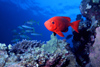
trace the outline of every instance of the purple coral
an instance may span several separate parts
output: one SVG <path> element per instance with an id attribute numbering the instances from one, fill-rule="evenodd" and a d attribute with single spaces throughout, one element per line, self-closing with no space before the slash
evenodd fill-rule
<path id="1" fill-rule="evenodd" d="M 89 57 L 90 57 L 91 65 L 94 67 L 99 67 L 100 65 L 100 40 L 99 42 L 100 38 L 100 28 L 99 26 L 96 30 L 96 34 L 97 32 L 96 36 L 95 41 L 92 47 L 91 46 Z"/>

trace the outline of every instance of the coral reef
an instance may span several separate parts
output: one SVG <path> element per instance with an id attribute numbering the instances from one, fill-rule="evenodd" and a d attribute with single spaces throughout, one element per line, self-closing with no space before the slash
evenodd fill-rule
<path id="1" fill-rule="evenodd" d="M 90 21 L 86 19 L 86 20 L 80 22 L 79 27 L 79 33 L 75 33 L 77 32 L 73 31 L 73 36 L 74 34 L 73 38 L 72 43 L 73 41 L 73 46 L 72 51 L 76 58 L 77 63 L 81 66 L 84 67 L 90 62 L 89 53 L 90 53 L 89 50 L 90 48 L 93 44 L 95 40 L 95 35 L 96 35 L 95 31 L 95 27 L 94 30 L 92 27 L 92 31 L 87 31 L 91 25 L 91 22 Z M 83 18 L 78 18 L 81 19 Z"/>
<path id="2" fill-rule="evenodd" d="M 76 20 L 80 20 L 83 21 L 82 15 L 80 14 L 78 14 L 76 18 Z"/>
<path id="3" fill-rule="evenodd" d="M 99 52 L 99 48 L 100 47 L 96 48 L 94 47 L 98 45 L 98 46 L 100 45 L 96 43 L 98 43 L 97 40 L 98 39 L 99 39 L 98 35 L 96 35 L 96 31 L 95 33 L 96 28 L 100 26 L 100 17 L 99 13 L 100 15 L 100 9 L 99 11 L 100 7 L 99 3 L 100 5 L 100 0 L 82 0 L 80 7 L 80 10 L 82 14 L 86 19 L 85 21 L 81 21 L 79 27 L 79 33 L 73 32 L 74 37 L 73 38 L 73 45 L 74 47 L 72 49 L 73 52 L 76 57 L 76 61 L 77 61 L 79 65 L 85 67 L 85 66 L 87 67 L 91 66 L 89 67 L 93 66 L 91 67 L 96 67 L 100 66 L 99 63 L 100 60 L 96 60 L 99 59 L 100 59 L 100 56 L 98 52 Z M 77 21 L 77 18 L 81 20 L 82 19 L 81 16 L 78 15 L 76 19 Z M 96 64 L 97 62 L 98 64 Z"/>
<path id="4" fill-rule="evenodd" d="M 78 15 L 77 16 L 76 20 L 79 19 L 77 20 L 81 20 L 79 27 L 79 33 L 75 33 L 77 32 L 73 31 L 73 36 L 74 34 L 73 38 L 72 43 L 73 41 L 73 46 L 72 51 L 76 58 L 77 63 L 81 66 L 84 67 L 92 67 L 90 66 L 95 67 L 99 67 L 100 65 L 98 64 L 100 64 L 99 60 L 100 62 L 99 58 L 100 60 L 99 49 L 99 43 L 96 41 L 98 41 L 100 37 L 99 38 L 98 33 L 96 36 L 96 32 L 100 32 L 95 29 L 100 26 L 100 17 L 99 13 L 100 15 L 100 9 L 99 11 L 100 7 L 99 3 L 100 5 L 100 0 L 82 0 L 81 4 L 80 5 L 80 10 L 82 14 L 86 19 L 87 20 L 82 20 L 82 18 L 80 14 Z"/>
<path id="5" fill-rule="evenodd" d="M 22 42 L 19 42 L 15 45 L 11 47 L 13 48 L 8 50 L 9 54 L 8 56 L 7 51 L 6 49 L 2 51 L 1 49 L 0 55 L 1 59 L 0 66 L 2 65 L 4 67 L 74 67 L 78 66 L 79 67 L 79 66 L 76 61 L 76 59 L 72 52 L 71 52 L 68 42 L 67 44 L 65 40 L 58 40 L 56 36 L 53 36 L 53 33 L 51 36 L 51 40 L 47 41 L 47 43 L 45 44 L 41 44 L 40 42 L 27 40 L 23 40 Z M 50 47 L 54 47 L 55 48 L 50 48 Z M 14 51 L 15 49 L 16 51 L 16 52 Z M 20 52 L 24 51 L 23 52 L 23 53 Z M 2 59 L 3 57 L 4 59 Z M 5 63 L 4 61 L 5 60 Z"/>
<path id="6" fill-rule="evenodd" d="M 86 18 L 91 20 L 92 17 L 95 16 L 95 19 L 98 20 L 99 20 L 100 16 L 100 9 L 99 11 L 100 7 L 99 3 L 100 5 L 100 0 L 82 0 L 80 7 L 80 10 L 83 16 L 86 17 Z"/>
<path id="7" fill-rule="evenodd" d="M 82 29 L 79 31 L 80 33 L 73 32 L 74 36 L 72 42 L 73 40 L 73 46 L 72 50 L 74 54 L 76 57 L 76 59 L 78 63 L 80 66 L 85 66 L 88 62 L 89 64 L 89 50 L 90 46 L 94 43 L 94 40 L 90 37 L 94 37 L 94 33 L 89 32 L 91 31 L 85 31 L 88 29 L 85 28 L 83 29 Z"/>
<path id="8" fill-rule="evenodd" d="M 87 18 L 87 19 L 91 21 L 91 26 L 89 30 L 91 30 L 92 27 L 95 27 L 100 26 L 100 9 L 99 11 L 100 7 L 99 3 L 100 5 L 100 0 L 82 0 L 80 7 L 80 10 L 83 16 Z"/>

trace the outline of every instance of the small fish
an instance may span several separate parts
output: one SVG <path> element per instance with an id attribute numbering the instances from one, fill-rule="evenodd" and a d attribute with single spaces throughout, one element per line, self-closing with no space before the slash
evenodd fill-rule
<path id="1" fill-rule="evenodd" d="M 27 38 L 25 39 L 30 38 L 28 36 L 23 34 L 24 35 L 20 35 L 21 38 Z"/>
<path id="2" fill-rule="evenodd" d="M 34 29 L 34 28 L 26 25 L 22 25 L 23 28 L 30 29 Z"/>
<path id="3" fill-rule="evenodd" d="M 32 25 L 33 25 L 33 20 L 29 20 L 31 21 L 27 21 L 26 23 Z"/>
<path id="4" fill-rule="evenodd" d="M 23 29 L 23 27 L 22 26 L 18 26 L 19 29 Z"/>
<path id="5" fill-rule="evenodd" d="M 12 30 L 13 33 L 16 33 L 18 31 L 16 30 Z"/>
<path id="6" fill-rule="evenodd" d="M 19 37 L 19 35 L 13 35 L 14 39 L 15 38 Z"/>
<path id="7" fill-rule="evenodd" d="M 43 35 L 41 34 L 35 33 L 31 33 L 31 35 Z"/>
<path id="8" fill-rule="evenodd" d="M 38 24 L 40 23 L 32 20 L 27 21 L 26 23 L 31 25 L 36 24 L 40 25 Z"/>
<path id="9" fill-rule="evenodd" d="M 44 24 L 47 29 L 53 32 L 55 33 L 53 34 L 58 34 L 59 36 L 64 37 L 63 33 L 61 32 L 67 32 L 68 30 L 69 25 L 70 26 L 78 33 L 79 33 L 78 30 L 78 28 L 80 20 L 75 21 L 72 23 L 70 23 L 71 19 L 69 17 L 59 16 L 55 16 L 57 17 L 53 17 L 46 21 Z"/>
<path id="10" fill-rule="evenodd" d="M 24 35 L 20 35 L 21 38 L 24 39 L 29 39 L 27 40 L 32 39 L 28 36 L 23 34 Z"/>
<path id="11" fill-rule="evenodd" d="M 19 39 L 15 39 L 11 40 L 11 42 L 17 42 L 21 40 Z"/>
<path id="12" fill-rule="evenodd" d="M 25 30 L 25 32 L 31 33 L 35 31 L 33 30 Z"/>
<path id="13" fill-rule="evenodd" d="M 70 34 L 65 38 L 67 39 L 69 39 L 74 35 Z"/>
<path id="14" fill-rule="evenodd" d="M 28 20 L 30 21 L 25 22 L 25 24 L 33 25 L 34 21 L 33 23 L 33 20 Z"/>

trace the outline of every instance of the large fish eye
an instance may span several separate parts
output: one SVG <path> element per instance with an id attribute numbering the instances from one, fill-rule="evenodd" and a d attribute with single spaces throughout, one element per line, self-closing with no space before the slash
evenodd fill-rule
<path id="1" fill-rule="evenodd" d="M 51 23 L 54 24 L 54 22 Z"/>

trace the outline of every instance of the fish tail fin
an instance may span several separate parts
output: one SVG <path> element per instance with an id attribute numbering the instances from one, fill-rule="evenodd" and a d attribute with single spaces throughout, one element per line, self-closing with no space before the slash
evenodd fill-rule
<path id="1" fill-rule="evenodd" d="M 39 35 L 44 36 L 42 34 Z"/>
<path id="2" fill-rule="evenodd" d="M 35 32 L 35 30 L 36 29 L 32 28 L 33 32 Z"/>
<path id="3" fill-rule="evenodd" d="M 73 22 L 69 25 L 77 32 L 78 33 L 79 33 L 78 30 L 80 20 L 78 20 Z"/>

